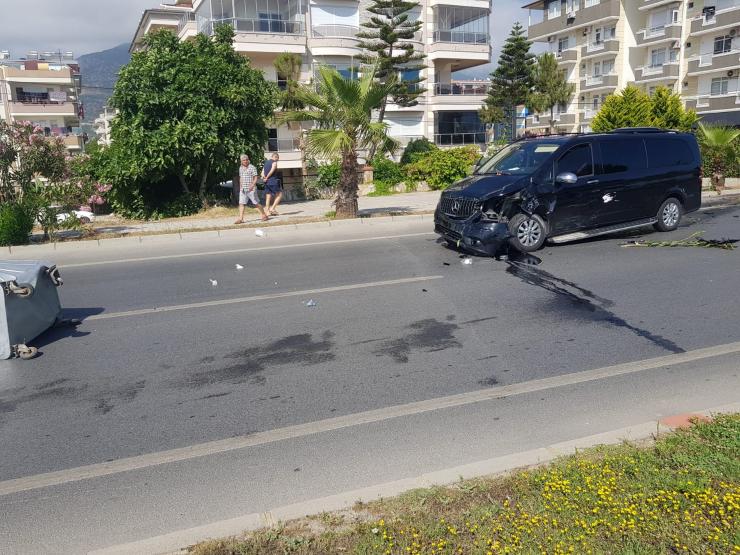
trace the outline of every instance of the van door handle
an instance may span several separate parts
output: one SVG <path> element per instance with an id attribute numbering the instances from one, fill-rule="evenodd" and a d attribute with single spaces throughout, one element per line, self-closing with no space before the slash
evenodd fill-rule
<path id="1" fill-rule="evenodd" d="M 599 183 L 599 180 L 597 179 L 592 179 L 587 181 L 587 184 L 591 185 Z"/>

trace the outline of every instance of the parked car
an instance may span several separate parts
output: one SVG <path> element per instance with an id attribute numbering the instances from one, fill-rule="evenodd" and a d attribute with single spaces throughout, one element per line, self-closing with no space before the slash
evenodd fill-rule
<path id="1" fill-rule="evenodd" d="M 476 253 L 494 256 L 508 242 L 517 249 L 526 252 L 536 251 L 548 240 L 558 243 L 582 239 L 619 231 L 653 225 L 658 231 L 671 231 L 678 227 L 683 214 L 699 209 L 701 205 L 701 158 L 695 137 L 691 134 L 648 128 L 625 128 L 602 134 L 561 135 L 519 140 L 509 145 L 479 167 L 473 175 L 458 182 L 442 194 L 435 213 L 435 231 L 450 243 Z"/>
<path id="2" fill-rule="evenodd" d="M 89 224 L 95 221 L 95 216 L 92 211 L 82 210 L 74 210 L 70 212 L 66 212 L 57 214 L 57 221 L 61 223 L 73 216 L 77 218 L 82 224 Z"/>

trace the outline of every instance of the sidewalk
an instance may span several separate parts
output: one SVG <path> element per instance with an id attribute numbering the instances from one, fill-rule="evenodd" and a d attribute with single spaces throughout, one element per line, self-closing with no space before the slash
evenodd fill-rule
<path id="1" fill-rule="evenodd" d="M 232 215 L 217 218 L 189 217 L 137 223 L 116 223 L 117 218 L 113 216 L 102 216 L 97 218 L 93 226 L 98 234 L 158 233 L 162 232 L 189 231 L 200 229 L 220 229 L 233 227 L 238 210 L 234 207 Z M 359 216 L 364 217 L 387 215 L 402 215 L 434 212 L 440 195 L 439 191 L 426 192 L 408 193 L 377 197 L 360 197 L 359 202 Z M 326 214 L 333 211 L 332 200 L 322 200 L 282 202 L 279 208 L 280 216 L 272 217 L 269 222 L 262 223 L 256 210 L 247 210 L 245 226 L 257 225 L 262 226 L 289 224 L 327 219 Z"/>

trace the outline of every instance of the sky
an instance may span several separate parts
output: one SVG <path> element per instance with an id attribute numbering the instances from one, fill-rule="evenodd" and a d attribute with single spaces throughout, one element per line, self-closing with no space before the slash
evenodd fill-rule
<path id="1" fill-rule="evenodd" d="M 77 56 L 110 48 L 131 40 L 144 9 L 158 6 L 160 2 L 156 0 L 0 0 L 0 50 L 11 50 L 11 57 L 18 58 L 30 51 L 71 51 Z M 500 49 L 514 22 L 519 19 L 525 27 L 528 13 L 519 6 L 525 4 L 525 0 L 493 0 L 493 12 L 491 18 L 491 29 L 494 54 L 492 59 L 497 60 Z"/>

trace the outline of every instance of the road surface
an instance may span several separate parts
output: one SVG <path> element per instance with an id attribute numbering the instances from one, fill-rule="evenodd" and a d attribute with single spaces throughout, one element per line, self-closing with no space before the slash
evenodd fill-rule
<path id="1" fill-rule="evenodd" d="M 99 246 L 39 247 L 34 252 L 59 264 L 65 283 L 60 292 L 67 314 L 85 320 L 76 331 L 55 330 L 34 341 L 43 354 L 33 361 L 0 361 L 0 544 L 4 553 L 79 553 L 128 543 L 268 509 L 641 423 L 657 417 L 740 401 L 740 333 L 740 252 L 698 248 L 622 248 L 620 244 L 635 234 L 544 248 L 539 266 L 475 258 L 472 265 L 461 264 L 460 254 L 438 243 L 429 216 L 269 230 L 261 239 L 251 230 L 110 241 Z M 684 226 L 670 234 L 645 234 L 646 239 L 678 239 L 700 230 L 708 238 L 740 238 L 740 205 L 713 208 L 687 216 Z"/>

